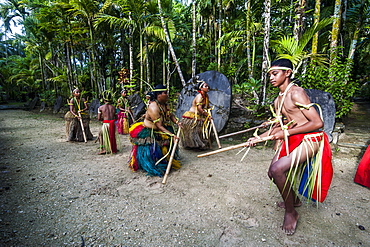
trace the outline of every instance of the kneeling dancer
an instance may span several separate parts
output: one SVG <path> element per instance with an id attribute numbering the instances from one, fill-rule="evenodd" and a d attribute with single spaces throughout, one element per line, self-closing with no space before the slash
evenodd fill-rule
<path id="1" fill-rule="evenodd" d="M 154 101 L 149 105 L 145 115 L 144 121 L 133 124 L 130 128 L 130 140 L 133 145 L 129 162 L 130 168 L 134 171 L 141 169 L 145 171 L 152 176 L 161 176 L 165 173 L 171 151 L 172 145 L 176 137 L 171 121 L 176 124 L 180 125 L 174 114 L 170 110 L 167 102 L 169 98 L 167 90 L 164 85 L 157 85 L 153 91 L 154 95 Z M 172 163 L 172 167 L 177 170 L 182 166 L 176 156 Z"/>
<path id="2" fill-rule="evenodd" d="M 181 139 L 182 146 L 185 148 L 195 149 L 199 149 L 203 150 L 211 148 L 211 125 L 210 120 L 211 116 L 210 112 L 208 92 L 209 88 L 208 84 L 204 81 L 199 81 L 197 88 L 198 93 L 194 99 L 193 99 L 191 108 L 183 114 L 182 119 L 184 138 Z"/>

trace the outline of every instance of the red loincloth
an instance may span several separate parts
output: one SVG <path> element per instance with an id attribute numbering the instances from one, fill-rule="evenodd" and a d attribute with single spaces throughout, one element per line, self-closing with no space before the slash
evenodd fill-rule
<path id="1" fill-rule="evenodd" d="M 332 179 L 333 175 L 332 158 L 332 154 L 330 146 L 327 135 L 323 132 L 312 132 L 312 133 L 292 135 L 288 137 L 289 153 L 290 153 L 301 144 L 305 136 L 311 134 L 323 133 L 324 141 L 324 147 L 321 162 L 321 178 L 315 180 L 315 184 L 314 189 L 312 195 L 312 199 L 320 202 L 324 201 L 327 195 Z M 279 156 L 279 160 L 282 157 L 287 155 L 285 141 L 283 141 L 281 149 Z M 317 136 L 319 137 L 309 139 L 313 142 L 318 142 L 322 140 L 322 136 Z M 300 193 L 307 197 L 307 192 L 305 192 L 305 189 L 300 189 Z M 304 176 L 301 181 L 301 185 L 306 182 Z M 319 188 L 318 184 L 321 184 L 320 193 L 316 190 Z M 305 186 L 299 186 L 303 188 Z M 319 180 L 321 179 L 321 183 Z"/>
<path id="2" fill-rule="evenodd" d="M 354 182 L 364 186 L 370 188 L 370 145 L 369 145 L 366 150 L 358 166 L 356 174 L 354 180 Z"/>
<path id="3" fill-rule="evenodd" d="M 117 149 L 116 136 L 115 127 L 116 129 L 115 122 L 117 120 L 103 120 L 103 123 L 109 123 L 109 136 L 111 148 L 111 152 L 113 153 L 117 153 Z"/>

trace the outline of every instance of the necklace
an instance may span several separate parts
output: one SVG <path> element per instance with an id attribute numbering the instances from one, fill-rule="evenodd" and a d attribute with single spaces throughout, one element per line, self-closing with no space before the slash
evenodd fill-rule
<path id="1" fill-rule="evenodd" d="M 279 92 L 279 96 L 283 96 L 287 93 L 290 88 L 290 87 L 294 85 L 295 84 L 291 82 L 287 87 L 284 92 Z"/>

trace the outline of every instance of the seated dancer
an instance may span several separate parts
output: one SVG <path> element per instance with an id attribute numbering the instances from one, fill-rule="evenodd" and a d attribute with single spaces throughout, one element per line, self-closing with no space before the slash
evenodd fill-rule
<path id="1" fill-rule="evenodd" d="M 104 154 L 117 153 L 117 142 L 119 142 L 119 138 L 116 129 L 115 120 L 116 122 L 116 108 L 110 103 L 113 101 L 113 97 L 112 93 L 108 91 L 104 91 L 102 95 L 103 96 L 104 104 L 98 108 L 98 115 L 97 117 L 99 121 L 103 121 L 102 129 L 99 133 L 100 152 L 97 154 Z"/>
<path id="2" fill-rule="evenodd" d="M 276 140 L 280 141 L 280 145 L 273 159 L 269 168 L 268 175 L 277 186 L 282 197 L 283 201 L 276 204 L 280 207 L 285 209 L 285 214 L 282 229 L 288 235 L 294 234 L 300 214 L 294 209 L 302 204 L 301 200 L 297 197 L 297 193 L 315 201 L 322 202 L 325 200 L 333 175 L 333 170 L 331 161 L 332 155 L 330 146 L 327 135 L 318 129 L 323 128 L 323 123 L 322 119 L 314 107 L 304 89 L 291 82 L 291 78 L 293 66 L 290 60 L 286 59 L 280 59 L 273 62 L 270 69 L 268 71 L 271 85 L 280 89 L 279 95 L 274 101 L 276 121 L 270 130 L 258 136 L 248 139 L 251 141 L 265 137 L 271 137 L 271 140 Z M 286 121 L 284 124 L 284 117 L 286 117 Z"/>
<path id="3" fill-rule="evenodd" d="M 129 127 L 134 121 L 132 112 L 130 106 L 129 101 L 127 98 L 127 89 L 126 91 L 125 89 L 121 91 L 121 96 L 122 97 L 118 98 L 116 107 L 119 109 L 117 124 L 117 129 L 119 134 L 128 134 L 129 132 Z"/>
<path id="4" fill-rule="evenodd" d="M 130 127 L 130 138 L 133 145 L 131 153 L 131 158 L 129 162 L 130 168 L 134 171 L 141 169 L 147 172 L 151 176 L 161 176 L 165 173 L 171 152 L 172 145 L 174 142 L 174 138 L 178 138 L 174 134 L 174 130 L 170 122 L 180 125 L 178 121 L 170 110 L 167 102 L 169 98 L 167 90 L 164 85 L 157 85 L 153 91 L 154 95 L 154 101 L 150 103 L 146 112 L 145 117 L 143 122 L 137 122 Z M 175 169 L 179 169 L 181 167 L 180 162 L 175 158 L 172 163 L 172 167 Z"/>
<path id="5" fill-rule="evenodd" d="M 64 116 L 66 123 L 66 129 L 67 141 L 76 141 L 81 142 L 85 141 L 84 136 L 83 130 L 85 131 L 86 140 L 92 140 L 93 136 L 90 130 L 89 124 L 90 122 L 90 115 L 87 113 L 88 107 L 87 101 L 83 98 L 80 98 L 80 90 L 77 88 L 72 91 L 73 96 L 68 103 L 69 107 L 69 111 Z M 81 124 L 81 118 L 82 119 L 82 126 Z M 82 128 L 83 124 L 83 129 Z"/>
<path id="6" fill-rule="evenodd" d="M 210 133 L 211 129 L 210 118 L 209 99 L 208 95 L 209 87 L 207 83 L 203 81 L 199 81 L 196 89 L 199 92 L 193 100 L 190 109 L 183 114 L 182 119 L 182 124 L 184 136 L 185 137 L 181 139 L 182 147 L 187 148 L 201 149 L 203 150 L 211 148 L 211 144 Z"/>

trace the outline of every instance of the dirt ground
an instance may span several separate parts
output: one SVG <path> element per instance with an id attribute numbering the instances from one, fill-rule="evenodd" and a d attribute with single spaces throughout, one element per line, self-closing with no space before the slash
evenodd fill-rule
<path id="1" fill-rule="evenodd" d="M 368 108 L 356 105 L 357 114 L 352 114 L 337 146 L 333 148 L 334 179 L 326 201 L 318 206 L 309 201 L 297 209 L 300 217 L 294 236 L 286 236 L 280 228 L 284 212 L 274 204 L 281 199 L 277 190 L 266 175 L 273 153 L 272 148 L 254 147 L 242 162 L 243 153 L 237 155 L 238 149 L 202 158 L 197 158 L 198 152 L 180 149 L 183 167 L 179 170 L 171 172 L 166 185 L 161 184 L 163 178 L 146 176 L 143 172 L 131 172 L 127 166 L 131 148 L 128 136 L 121 136 L 122 149 L 115 155 L 97 155 L 99 145 L 93 141 L 86 143 L 66 143 L 63 115 L 16 110 L 0 110 L 0 246 L 285 246 L 370 246 L 370 190 L 353 182 L 359 160 L 370 138 L 368 115 L 363 114 Z M 93 119 L 90 126 L 95 137 L 101 124 Z M 225 139 L 221 144 L 225 147 L 236 143 Z"/>

